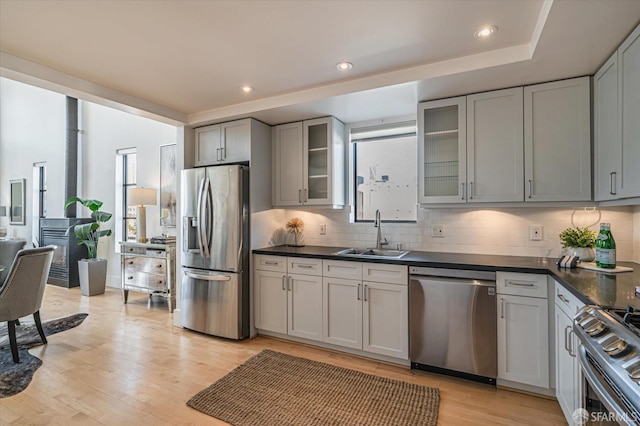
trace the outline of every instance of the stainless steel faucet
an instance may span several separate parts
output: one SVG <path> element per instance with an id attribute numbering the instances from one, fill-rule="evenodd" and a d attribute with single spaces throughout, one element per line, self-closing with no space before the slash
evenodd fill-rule
<path id="1" fill-rule="evenodd" d="M 382 240 L 381 235 L 381 217 L 380 210 L 376 210 L 375 216 L 374 225 L 377 229 L 376 245 L 376 249 L 381 249 L 383 245 L 387 245 L 388 243 L 386 239 Z"/>

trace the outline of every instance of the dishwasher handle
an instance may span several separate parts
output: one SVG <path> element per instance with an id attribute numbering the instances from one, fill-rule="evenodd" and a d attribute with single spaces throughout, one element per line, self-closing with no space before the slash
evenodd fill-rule
<path id="1" fill-rule="evenodd" d="M 496 271 L 490 271 L 469 270 L 459 269 L 453 269 L 429 267 L 410 267 L 409 272 L 412 276 L 412 278 L 430 277 L 456 278 L 489 281 L 496 281 Z"/>

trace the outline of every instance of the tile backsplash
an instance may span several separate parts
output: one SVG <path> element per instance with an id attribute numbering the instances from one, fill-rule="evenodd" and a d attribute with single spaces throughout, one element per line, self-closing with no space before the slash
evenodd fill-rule
<path id="1" fill-rule="evenodd" d="M 597 232 L 600 222 L 610 222 L 616 242 L 618 260 L 640 261 L 640 207 L 610 207 L 597 209 L 549 208 L 456 209 L 419 209 L 417 223 L 382 223 L 382 237 L 389 241 L 389 248 L 396 248 L 399 243 L 403 249 L 445 252 L 524 256 L 558 257 L 562 250 L 558 234 L 564 229 L 573 225 L 581 227 L 588 226 Z M 309 245 L 371 247 L 375 245 L 377 229 L 370 223 L 350 223 L 348 210 L 310 210 L 276 209 L 269 211 L 270 223 L 273 227 L 269 245 L 285 244 L 285 238 L 291 238 L 284 230 L 286 222 L 293 217 L 299 217 L 305 222 L 304 243 Z M 542 225 L 542 240 L 532 242 L 529 238 L 529 225 Z M 444 237 L 431 236 L 433 226 L 443 227 Z M 320 235 L 321 224 L 326 224 L 326 235 Z"/>

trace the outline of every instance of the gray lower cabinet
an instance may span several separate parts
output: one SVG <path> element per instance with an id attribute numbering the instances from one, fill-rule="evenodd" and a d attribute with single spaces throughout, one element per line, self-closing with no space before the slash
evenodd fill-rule
<path id="1" fill-rule="evenodd" d="M 133 291 L 163 296 L 168 302 L 169 312 L 172 312 L 175 307 L 175 244 L 149 244 L 121 242 L 121 283 L 124 303 L 127 303 L 129 290 Z"/>
<path id="2" fill-rule="evenodd" d="M 572 416 L 576 409 L 582 408 L 582 388 L 583 378 L 578 355 L 579 341 L 573 332 L 573 318 L 577 312 L 584 304 L 567 291 L 563 286 L 555 281 L 555 292 L 554 297 L 555 303 L 556 373 L 556 397 L 566 419 L 570 425 L 578 425 Z"/>
<path id="3" fill-rule="evenodd" d="M 496 272 L 496 290 L 498 294 L 497 316 L 498 372 L 498 384 L 539 393 L 549 393 L 550 385 L 550 353 L 548 305 L 548 290 L 547 275 Z"/>
<path id="4" fill-rule="evenodd" d="M 334 348 L 341 347 L 355 350 L 363 355 L 374 354 L 396 360 L 408 361 L 408 267 L 401 265 L 381 264 L 261 255 L 255 255 L 253 281 L 254 285 L 255 327 L 261 332 L 269 332 L 327 344 Z"/>

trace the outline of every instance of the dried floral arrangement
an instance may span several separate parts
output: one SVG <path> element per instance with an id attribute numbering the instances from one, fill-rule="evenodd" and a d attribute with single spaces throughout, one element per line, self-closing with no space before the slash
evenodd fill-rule
<path id="1" fill-rule="evenodd" d="M 298 247 L 303 246 L 298 243 L 298 237 L 300 233 L 304 230 L 304 222 L 299 218 L 294 217 L 287 222 L 286 226 L 287 232 L 294 234 L 294 239 L 295 243 L 292 246 Z"/>
<path id="2" fill-rule="evenodd" d="M 294 234 L 301 233 L 304 229 L 304 223 L 301 219 L 297 218 L 294 217 L 287 222 L 286 227 L 287 231 Z"/>

